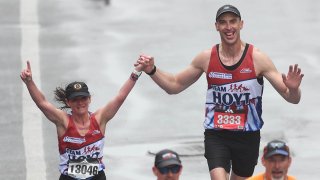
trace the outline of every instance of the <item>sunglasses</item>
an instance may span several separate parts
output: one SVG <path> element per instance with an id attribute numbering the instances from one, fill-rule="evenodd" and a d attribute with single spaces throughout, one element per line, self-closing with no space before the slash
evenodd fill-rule
<path id="1" fill-rule="evenodd" d="M 159 168 L 158 166 L 158 170 L 159 170 L 161 174 L 168 174 L 170 170 L 173 174 L 179 173 L 178 172 L 180 171 L 181 167 L 182 166 L 176 165 L 172 166 L 170 166 Z"/>

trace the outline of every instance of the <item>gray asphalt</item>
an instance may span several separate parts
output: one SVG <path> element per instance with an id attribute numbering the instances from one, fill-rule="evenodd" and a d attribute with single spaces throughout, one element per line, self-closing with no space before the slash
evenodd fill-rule
<path id="1" fill-rule="evenodd" d="M 253 1 L 191 0 L 187 1 L 179 0 L 150 1 L 146 0 L 122 0 L 112 1 L 107 7 L 102 0 L 38 0 L 40 74 L 41 88 L 48 100 L 53 102 L 53 91 L 56 86 L 62 86 L 74 80 L 82 80 L 87 82 L 93 95 L 91 109 L 94 110 L 103 105 L 116 94 L 122 84 L 128 77 L 139 54 L 146 53 L 154 56 L 158 67 L 174 74 L 188 65 L 197 53 L 220 41 L 217 33 L 214 28 L 214 19 L 216 11 L 222 4 L 231 3 L 238 7 L 242 14 L 244 25 L 242 32 L 242 39 L 267 53 L 281 72 L 287 72 L 289 64 L 299 63 L 305 75 L 302 85 L 302 101 L 296 106 L 284 101 L 270 85 L 266 83 L 263 100 L 263 116 L 265 124 L 262 130 L 261 148 L 268 140 L 279 138 L 287 141 L 293 154 L 293 162 L 289 172 L 300 180 L 317 180 L 319 175 L 320 151 L 318 129 L 320 129 L 318 107 L 319 94 L 320 44 L 320 14 L 318 10 L 320 2 L 308 0 L 302 1 Z M 203 153 L 203 121 L 206 84 L 204 76 L 187 90 L 177 95 L 168 95 L 152 82 L 148 76 L 143 74 L 132 92 L 118 113 L 108 125 L 106 132 L 105 153 L 106 174 L 109 180 L 140 180 L 155 179 L 151 170 L 154 157 L 147 152 L 155 152 L 163 148 L 171 148 L 186 156 L 182 157 L 184 167 L 181 179 L 187 180 L 210 179 Z M 22 40 L 19 9 L 21 1 L 16 0 L 2 0 L 0 4 L 0 92 L 1 96 L 0 107 L 0 152 L 2 156 L 0 160 L 0 179 L 26 179 L 26 158 L 22 132 L 22 92 L 24 87 L 19 77 L 20 70 L 26 66 L 21 61 L 21 46 Z M 57 138 L 54 125 L 43 117 L 43 139 L 44 143 L 42 147 L 34 147 L 34 152 L 43 147 L 47 180 L 59 179 Z M 259 161 L 255 173 L 261 172 L 263 168 Z"/>

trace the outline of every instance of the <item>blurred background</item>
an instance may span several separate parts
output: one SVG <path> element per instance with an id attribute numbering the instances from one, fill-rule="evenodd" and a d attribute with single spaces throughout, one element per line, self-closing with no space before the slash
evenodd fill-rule
<path id="1" fill-rule="evenodd" d="M 289 104 L 265 81 L 263 101 L 263 117 L 265 124 L 261 132 L 261 149 L 270 139 L 284 139 L 292 149 L 293 161 L 288 173 L 302 180 L 317 180 L 318 176 L 320 153 L 319 136 L 317 132 L 320 127 L 317 101 L 319 100 L 319 86 L 320 33 L 320 2 L 308 0 L 303 1 L 275 0 L 264 1 L 182 0 L 164 0 L 160 1 L 140 0 L 112 0 L 108 2 L 103 0 L 20 0 L 1 0 L 0 5 L 0 97 L 0 155 L 0 179 L 40 179 L 56 180 L 59 176 L 58 168 L 59 158 L 55 126 L 45 118 L 34 104 L 19 76 L 22 69 L 26 67 L 26 60 L 30 60 L 35 81 L 50 102 L 54 103 L 53 90 L 58 86 L 64 86 L 70 82 L 77 80 L 86 82 L 92 95 L 91 111 L 106 104 L 117 92 L 133 70 L 133 64 L 142 52 L 154 56 L 157 67 L 168 72 L 176 73 L 185 68 L 200 51 L 210 48 L 221 40 L 214 26 L 216 10 L 224 4 L 234 4 L 240 11 L 245 24 L 241 34 L 243 41 L 253 44 L 270 57 L 280 72 L 287 73 L 290 64 L 299 64 L 305 76 L 302 83 L 302 101 L 297 105 Z M 154 83 L 149 76 L 143 73 L 133 90 L 117 114 L 107 125 L 104 158 L 107 180 L 142 180 L 155 179 L 151 169 L 155 159 L 151 154 L 165 148 L 173 149 L 182 155 L 183 171 L 180 179 L 187 180 L 210 179 L 206 161 L 203 155 L 203 135 L 204 107 L 206 91 L 206 81 L 204 76 L 189 88 L 178 95 L 168 95 Z M 255 174 L 264 170 L 259 159 Z"/>

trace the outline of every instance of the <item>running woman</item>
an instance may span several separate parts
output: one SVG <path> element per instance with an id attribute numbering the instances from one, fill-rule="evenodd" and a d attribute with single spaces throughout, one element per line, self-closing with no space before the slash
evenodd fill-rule
<path id="1" fill-rule="evenodd" d="M 49 121 L 55 124 L 57 130 L 60 158 L 59 170 L 61 174 L 59 180 L 87 179 L 94 180 L 105 180 L 106 178 L 104 171 L 105 167 L 103 161 L 103 154 L 105 131 L 107 123 L 113 118 L 133 88 L 141 73 L 141 66 L 136 67 L 114 98 L 109 101 L 106 105 L 94 112 L 89 112 L 89 106 L 91 102 L 91 95 L 87 85 L 83 82 L 73 82 L 67 85 L 66 88 L 57 87 L 55 91 L 55 97 L 57 101 L 63 103 L 64 107 L 57 108 L 47 100 L 43 94 L 38 88 L 32 78 L 32 74 L 30 62 L 27 60 L 27 68 L 22 71 L 20 76 L 27 88 L 33 100 Z M 71 109 L 71 111 L 65 111 L 66 108 Z"/>

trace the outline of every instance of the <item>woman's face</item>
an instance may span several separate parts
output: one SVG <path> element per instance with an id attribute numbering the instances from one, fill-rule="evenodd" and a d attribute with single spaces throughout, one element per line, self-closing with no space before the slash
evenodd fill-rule
<path id="1" fill-rule="evenodd" d="M 91 97 L 89 96 L 79 96 L 77 97 L 76 97 L 72 99 L 67 100 L 67 103 L 70 108 L 71 108 L 72 112 L 72 113 L 81 114 L 88 113 L 89 105 L 91 102 Z"/>

